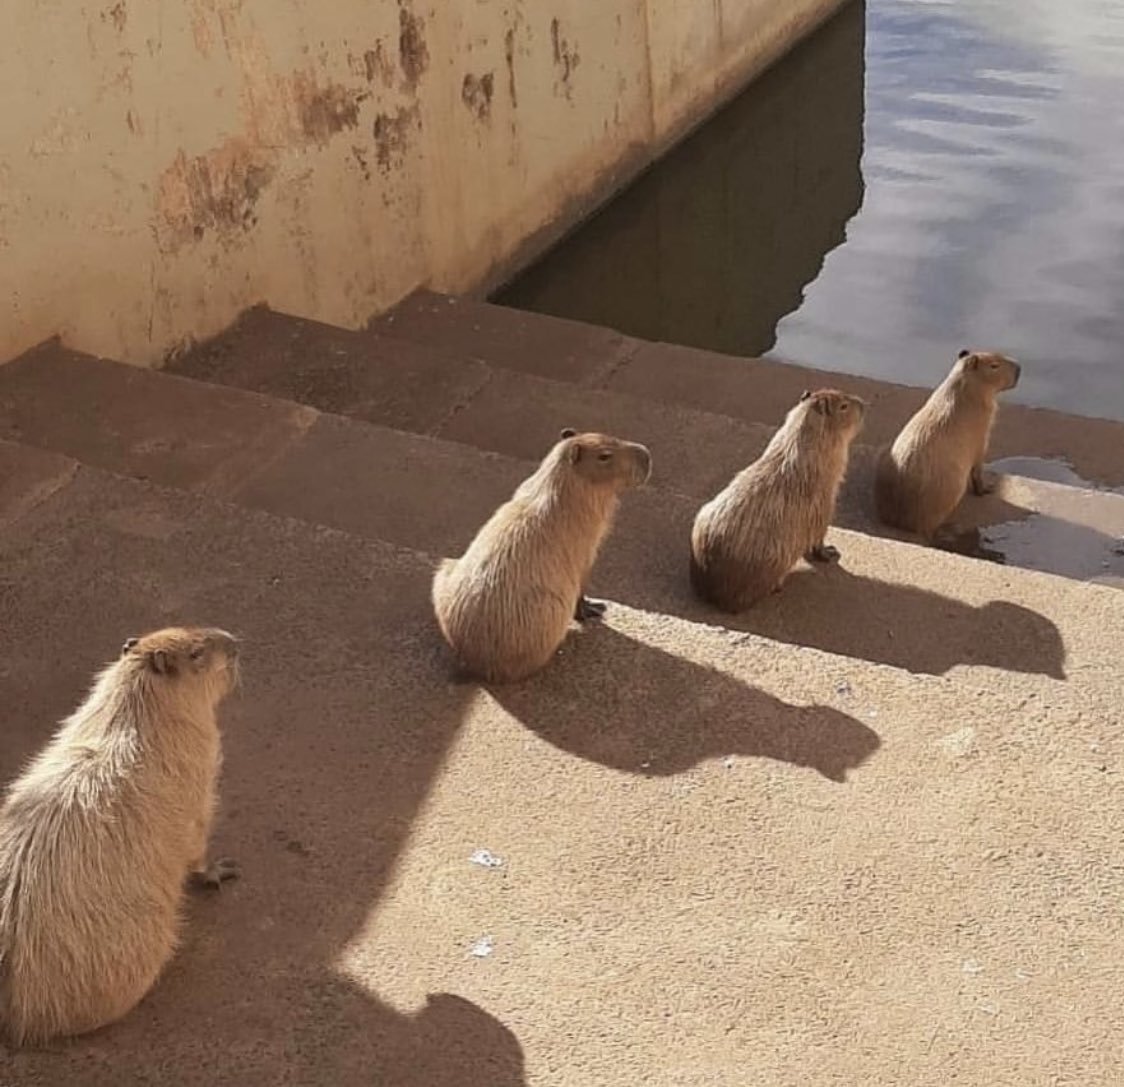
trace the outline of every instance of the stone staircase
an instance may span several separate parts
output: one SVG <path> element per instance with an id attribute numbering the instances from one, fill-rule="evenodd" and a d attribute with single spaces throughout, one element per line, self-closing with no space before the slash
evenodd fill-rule
<path id="1" fill-rule="evenodd" d="M 224 712 L 227 758 L 217 849 L 242 860 L 244 880 L 192 905 L 183 952 L 135 1015 L 101 1034 L 40 1053 L 0 1054 L 0 1083 L 507 1085 L 947 1084 L 1116 1083 L 1124 1050 L 1105 1013 L 1124 979 L 1121 945 L 1120 654 L 1124 615 L 1114 543 L 1124 534 L 1124 426 L 1006 406 L 996 433 L 996 456 L 1062 457 L 1099 491 L 1009 474 L 998 496 L 965 509 L 968 528 L 1072 526 L 1081 560 L 1029 548 L 1005 565 L 915 546 L 874 526 L 866 502 L 872 451 L 918 403 L 919 391 L 632 340 L 603 329 L 420 293 L 363 331 L 350 332 L 258 309 L 157 374 L 46 344 L 0 369 L 0 698 L 14 724 L 0 734 L 0 772 L 11 778 L 126 635 L 179 620 L 222 623 L 247 640 L 246 689 Z M 434 558 L 457 553 L 567 424 L 648 442 L 656 463 L 651 486 L 627 497 L 591 588 L 615 603 L 605 624 L 575 633 L 546 673 L 514 688 L 487 690 L 453 682 L 427 607 Z M 720 617 L 691 598 L 685 579 L 687 530 L 697 504 L 757 453 L 803 386 L 850 387 L 875 402 L 833 535 L 843 564 L 796 574 L 784 592 L 742 618 Z M 480 847 L 504 857 L 498 869 L 469 863 Z"/>

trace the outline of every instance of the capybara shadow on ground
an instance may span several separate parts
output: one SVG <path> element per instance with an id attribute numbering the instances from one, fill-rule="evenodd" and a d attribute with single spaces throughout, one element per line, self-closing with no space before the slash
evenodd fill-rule
<path id="1" fill-rule="evenodd" d="M 525 726 L 556 747 L 612 769 L 651 776 L 665 776 L 683 772 L 708 759 L 737 755 L 765 758 L 812 769 L 832 781 L 842 782 L 880 747 L 879 736 L 865 724 L 829 706 L 791 706 L 726 674 L 632 639 L 609 625 L 600 625 L 571 640 L 547 670 L 516 686 L 490 688 L 495 699 Z"/>
<path id="2" fill-rule="evenodd" d="M 843 565 L 827 570 L 797 570 L 783 594 L 763 602 L 761 606 L 737 616 L 729 625 L 779 641 L 889 665 L 919 673 L 941 675 L 960 665 L 983 666 L 1065 680 L 1065 648 L 1056 625 L 1038 612 L 1008 601 L 996 600 L 977 606 L 912 586 L 886 582 L 851 573 Z"/>
<path id="3" fill-rule="evenodd" d="M 693 512 L 688 502 L 657 502 L 642 494 L 621 513 L 619 530 L 607 544 L 593 579 L 593 592 L 610 600 L 703 623 L 756 633 L 783 643 L 815 648 L 843 656 L 894 666 L 911 672 L 940 675 L 961 664 L 986 666 L 1065 680 L 1066 651 L 1057 625 L 1040 613 L 1009 601 L 994 600 L 977 606 L 918 586 L 851 573 L 848 541 L 840 541 L 840 563 L 797 566 L 781 590 L 739 614 L 728 614 L 697 599 L 688 581 L 689 537 Z M 918 563 L 926 561 L 926 550 L 915 548 Z M 680 548 L 668 547 L 667 539 L 682 540 Z"/>

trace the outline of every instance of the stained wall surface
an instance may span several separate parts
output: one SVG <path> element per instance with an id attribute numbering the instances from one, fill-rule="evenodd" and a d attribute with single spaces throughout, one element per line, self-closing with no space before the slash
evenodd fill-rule
<path id="1" fill-rule="evenodd" d="M 427 0 L 120 0 L 75 6 L 52 0 L 16 0 L 0 52 L 0 283 L 0 360 L 56 334 L 82 350 L 149 365 L 227 325 L 243 308 L 261 301 L 296 314 L 354 328 L 419 285 L 456 293 L 486 291 L 531 259 L 846 0 L 514 0 L 503 3 Z"/>

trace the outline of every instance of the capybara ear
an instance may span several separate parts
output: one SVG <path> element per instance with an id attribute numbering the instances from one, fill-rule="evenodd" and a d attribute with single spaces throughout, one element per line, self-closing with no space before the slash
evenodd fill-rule
<path id="1" fill-rule="evenodd" d="M 802 392 L 799 398 L 799 402 L 802 402 L 808 399 L 811 395 L 811 391 L 805 388 Z"/>
<path id="2" fill-rule="evenodd" d="M 567 427 L 562 429 L 560 437 L 564 440 L 574 437 L 577 435 L 576 429 Z"/>
<path id="3" fill-rule="evenodd" d="M 149 654 L 148 659 L 149 665 L 154 672 L 161 675 L 169 675 L 175 672 L 175 667 L 172 658 L 166 651 L 160 650 L 154 650 Z"/>
<path id="4" fill-rule="evenodd" d="M 961 349 L 958 354 L 957 358 L 962 359 L 968 356 L 971 352 L 967 349 Z"/>
<path id="5" fill-rule="evenodd" d="M 813 404 L 813 410 L 822 415 L 826 416 L 833 413 L 834 406 L 827 397 L 818 397 Z"/>
<path id="6" fill-rule="evenodd" d="M 132 650 L 139 642 L 139 638 L 135 637 L 129 637 L 124 643 L 121 650 L 121 655 L 123 656 Z"/>

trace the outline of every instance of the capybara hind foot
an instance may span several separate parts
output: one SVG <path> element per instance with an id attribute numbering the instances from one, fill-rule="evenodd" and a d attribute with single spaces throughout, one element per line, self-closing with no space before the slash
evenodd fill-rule
<path id="1" fill-rule="evenodd" d="M 574 618 L 577 622 L 596 621 L 603 618 L 607 610 L 607 603 L 599 601 L 593 601 L 582 595 L 576 605 Z"/>
<path id="2" fill-rule="evenodd" d="M 822 543 L 813 547 L 806 553 L 805 557 L 809 562 L 818 563 L 834 563 L 839 561 L 841 557 L 841 553 L 835 546 Z"/>
<path id="3" fill-rule="evenodd" d="M 236 861 L 230 858 L 221 858 L 210 863 L 206 867 L 191 873 L 191 883 L 198 889 L 214 890 L 220 888 L 223 883 L 240 877 L 240 866 Z"/>

